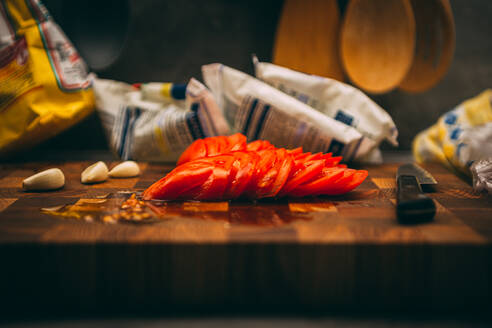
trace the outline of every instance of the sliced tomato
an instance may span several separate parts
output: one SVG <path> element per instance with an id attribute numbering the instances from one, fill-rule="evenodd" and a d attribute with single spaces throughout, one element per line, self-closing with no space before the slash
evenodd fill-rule
<path id="1" fill-rule="evenodd" d="M 299 147 L 294 149 L 288 150 L 287 151 L 290 155 L 295 156 L 302 153 L 303 152 L 303 148 L 301 147 Z"/>
<path id="2" fill-rule="evenodd" d="M 229 145 L 229 151 L 242 151 L 246 150 L 246 146 L 247 140 L 246 136 L 240 133 L 235 134 L 227 137 Z"/>
<path id="3" fill-rule="evenodd" d="M 204 183 L 203 182 L 202 188 L 198 194 L 197 194 L 195 199 L 200 200 L 217 200 L 222 198 L 227 187 L 229 179 L 229 176 L 235 157 L 229 154 L 227 155 L 220 155 L 206 158 L 200 160 L 205 162 L 208 161 L 213 169 L 212 173 Z"/>
<path id="4" fill-rule="evenodd" d="M 143 192 L 143 198 L 147 200 L 152 199 L 160 199 L 173 200 L 178 198 L 183 193 L 195 187 L 203 184 L 211 175 L 213 171 L 213 166 L 201 163 L 188 162 L 190 165 L 185 164 L 176 168 L 163 178 L 153 184 Z"/>
<path id="5" fill-rule="evenodd" d="M 286 195 L 288 193 L 299 185 L 306 183 L 310 181 L 316 177 L 321 174 L 324 167 L 324 160 L 315 160 L 310 162 L 304 163 L 300 163 L 300 167 L 295 167 L 292 171 L 296 170 L 293 175 L 289 177 L 289 179 L 280 192 L 279 195 L 280 196 Z"/>
<path id="6" fill-rule="evenodd" d="M 228 186 L 224 195 L 224 198 L 231 199 L 239 198 L 249 184 L 253 176 L 254 171 L 259 158 L 257 154 L 253 152 L 236 151 L 232 154 L 234 154 L 235 160 L 231 169 Z"/>
<path id="7" fill-rule="evenodd" d="M 287 153 L 285 149 L 280 149 L 276 151 L 278 160 L 276 166 L 277 174 L 273 182 L 268 189 L 268 190 L 264 195 L 264 197 L 273 197 L 277 196 L 284 186 L 288 179 L 294 163 L 293 159 L 291 155 Z"/>
<path id="8" fill-rule="evenodd" d="M 206 157 L 207 155 L 207 148 L 206 148 L 204 139 L 198 139 L 191 144 L 182 154 L 177 162 L 177 165 L 181 165 L 192 160 L 199 158 Z"/>
<path id="9" fill-rule="evenodd" d="M 329 192 L 326 192 L 323 194 L 328 195 L 338 195 L 346 193 L 354 189 L 360 185 L 365 179 L 369 173 L 365 170 L 357 170 L 352 176 L 350 181 L 346 184 L 337 188 L 334 189 Z"/>
<path id="10" fill-rule="evenodd" d="M 275 146 L 274 146 L 269 142 L 265 140 L 256 140 L 247 144 L 246 149 L 249 151 L 258 151 L 270 149 L 275 149 Z"/>
<path id="11" fill-rule="evenodd" d="M 331 168 L 333 169 L 323 170 L 322 176 L 314 180 L 304 184 L 298 186 L 292 190 L 287 194 L 290 196 L 297 197 L 301 197 L 309 195 L 316 195 L 327 188 L 337 180 L 344 176 L 344 170 L 339 168 Z"/>
<path id="12" fill-rule="evenodd" d="M 259 177 L 256 188 L 255 193 L 255 198 L 259 199 L 260 198 L 270 197 L 271 191 L 281 169 L 286 153 L 285 149 L 279 149 L 274 151 L 274 158 L 271 163 L 270 168 L 265 171 L 263 175 Z"/>
<path id="13" fill-rule="evenodd" d="M 345 173 L 340 178 L 334 181 L 330 184 L 326 186 L 316 194 L 319 195 L 331 195 L 338 194 L 340 190 L 344 188 L 352 179 L 357 170 L 345 168 L 340 168 Z"/>
<path id="14" fill-rule="evenodd" d="M 343 158 L 342 156 L 339 156 L 335 157 L 325 158 L 325 166 L 328 167 L 337 166 Z"/>
<path id="15" fill-rule="evenodd" d="M 317 152 L 319 153 L 312 154 L 306 157 L 305 160 L 305 161 L 309 161 L 323 159 L 323 154 L 321 152 Z"/>
<path id="16" fill-rule="evenodd" d="M 253 172 L 253 175 L 250 182 L 246 188 L 244 194 L 247 197 L 251 198 L 255 198 L 258 187 L 260 183 L 264 186 L 266 184 L 265 180 L 265 176 L 269 170 L 273 167 L 276 159 L 276 151 L 268 149 L 266 150 L 262 150 L 257 152 L 259 158 L 256 166 Z M 260 181 L 263 180 L 263 182 Z"/>
<path id="17" fill-rule="evenodd" d="M 248 152 L 249 151 L 257 151 L 261 150 L 262 145 L 262 141 L 260 140 L 255 140 L 255 141 L 248 143 L 246 148 Z"/>
<path id="18" fill-rule="evenodd" d="M 228 137 L 224 136 L 216 136 L 218 137 L 209 138 L 217 143 L 217 153 L 214 155 L 218 155 L 226 153 L 230 151 L 230 149 Z M 212 154 L 208 154 L 208 156 L 213 156 Z"/>
<path id="19" fill-rule="evenodd" d="M 305 153 L 300 153 L 298 154 L 293 158 L 297 161 L 303 161 L 312 154 L 310 153 L 312 152 L 307 152 Z"/>

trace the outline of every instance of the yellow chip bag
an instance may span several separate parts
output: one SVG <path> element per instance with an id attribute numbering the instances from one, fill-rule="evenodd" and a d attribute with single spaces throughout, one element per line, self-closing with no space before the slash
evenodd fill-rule
<path id="1" fill-rule="evenodd" d="M 94 99 L 91 80 L 86 65 L 73 46 L 42 4 L 36 0 L 8 0 L 0 2 L 0 157 L 4 157 L 13 152 L 26 148 L 49 138 L 68 128 L 89 114 L 94 108 Z"/>
<path id="2" fill-rule="evenodd" d="M 476 96 L 463 102 L 450 111 L 441 116 L 436 124 L 421 132 L 416 136 L 413 142 L 413 153 L 416 161 L 420 163 L 429 162 L 439 162 L 454 170 L 462 172 L 466 174 L 470 174 L 470 166 L 476 161 L 484 159 L 492 158 L 492 90 L 488 89 Z"/>

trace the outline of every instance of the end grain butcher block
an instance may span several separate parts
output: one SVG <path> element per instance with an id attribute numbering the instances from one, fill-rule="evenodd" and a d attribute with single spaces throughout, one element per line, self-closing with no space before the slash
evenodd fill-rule
<path id="1" fill-rule="evenodd" d="M 133 192 L 142 191 L 173 167 L 153 164 L 140 164 L 143 172 L 139 178 L 111 179 L 101 184 L 83 185 L 79 182 L 81 172 L 90 162 L 4 164 L 0 171 L 0 293 L 8 304 L 0 311 L 14 311 L 31 306 L 42 311 L 52 309 L 82 309 L 163 310 L 173 308 L 215 309 L 219 308 L 284 309 L 288 308 L 328 310 L 353 308 L 376 309 L 449 309 L 490 307 L 492 279 L 492 204 L 490 196 L 475 194 L 470 186 L 440 166 L 425 166 L 439 183 L 429 195 L 436 201 L 437 213 L 434 222 L 411 226 L 398 225 L 395 216 L 395 182 L 396 164 L 367 167 L 369 176 L 360 187 L 345 196 L 249 202 L 174 202 L 159 206 L 162 216 L 154 220 L 111 224 L 74 214 L 70 216 L 46 214 L 40 208 L 59 208 L 64 205 L 118 206 Z M 31 193 L 20 190 L 22 179 L 47 167 L 60 167 L 65 173 L 67 184 L 60 191 Z"/>

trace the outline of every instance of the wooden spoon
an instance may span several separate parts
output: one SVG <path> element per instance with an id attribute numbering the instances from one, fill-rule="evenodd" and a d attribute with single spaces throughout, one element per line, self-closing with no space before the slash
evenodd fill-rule
<path id="1" fill-rule="evenodd" d="M 408 73 L 400 85 L 400 89 L 410 92 L 421 92 L 431 88 L 442 78 L 448 69 L 451 63 L 455 46 L 455 27 L 453 17 L 449 0 L 411 0 L 416 22 L 416 44 L 413 63 Z"/>
<path id="2" fill-rule="evenodd" d="M 340 62 L 338 49 L 338 41 L 340 17 L 336 0 L 285 0 L 278 26 L 274 45 L 273 58 L 273 63 L 311 74 L 329 77 L 339 80 L 344 80 L 343 71 Z"/>
<path id="3" fill-rule="evenodd" d="M 413 60 L 415 41 L 415 23 L 410 0 L 353 0 L 348 4 L 341 30 L 341 54 L 342 62 L 346 72 L 353 83 L 365 90 L 372 93 L 381 93 L 389 91 L 398 86 L 406 75 L 411 66 Z"/>

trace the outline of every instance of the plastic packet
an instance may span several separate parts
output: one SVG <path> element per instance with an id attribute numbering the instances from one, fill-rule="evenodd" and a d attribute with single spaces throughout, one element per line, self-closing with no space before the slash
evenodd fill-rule
<path id="1" fill-rule="evenodd" d="M 484 159 L 476 161 L 471 165 L 470 170 L 472 174 L 473 180 L 473 186 L 475 190 L 480 192 L 485 190 L 490 194 L 492 194 L 492 158 L 487 158 L 489 159 Z"/>
<path id="2" fill-rule="evenodd" d="M 7 156 L 13 152 L 29 147 L 53 136 L 73 125 L 94 111 L 94 98 L 86 65 L 73 46 L 42 4 L 38 1 L 17 0 L 0 2 L 0 157 Z"/>
<path id="3" fill-rule="evenodd" d="M 492 90 L 486 90 L 477 96 L 462 103 L 439 118 L 436 124 L 421 132 L 417 135 L 413 142 L 413 151 L 416 161 L 421 163 L 426 162 L 438 162 L 469 175 L 470 175 L 470 166 L 476 161 L 492 157 Z"/>
<path id="4" fill-rule="evenodd" d="M 333 79 L 307 74 L 269 63 L 258 61 L 257 57 L 253 56 L 256 77 L 261 80 L 332 118 L 352 127 L 378 144 L 385 139 L 395 146 L 399 145 L 397 139 L 398 131 L 390 115 L 360 90 Z"/>
<path id="5" fill-rule="evenodd" d="M 197 80 L 191 79 L 187 85 L 180 85 L 169 83 L 156 83 L 140 85 L 140 90 L 126 83 L 108 80 L 95 79 L 94 88 L 96 99 L 96 107 L 109 141 L 110 148 L 122 159 L 130 159 L 165 162 L 172 162 L 177 160 L 182 152 L 196 139 L 212 136 L 229 134 L 229 127 L 209 90 Z"/>
<path id="6" fill-rule="evenodd" d="M 375 144 L 352 127 L 335 120 L 315 110 L 309 106 L 259 80 L 244 73 L 221 64 L 212 64 L 202 66 L 203 79 L 214 95 L 220 108 L 224 111 L 224 115 L 235 132 L 240 132 L 247 136 L 249 140 L 263 139 L 268 140 L 278 147 L 293 148 L 302 146 L 304 151 L 319 152 L 331 152 L 335 155 L 342 155 L 346 161 L 363 158 L 374 148 Z"/>

